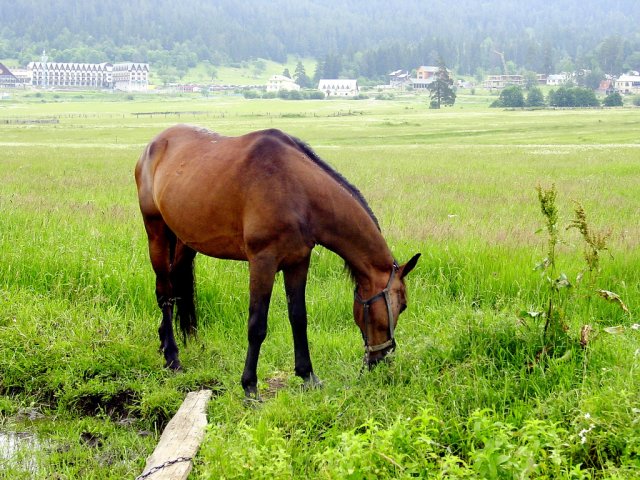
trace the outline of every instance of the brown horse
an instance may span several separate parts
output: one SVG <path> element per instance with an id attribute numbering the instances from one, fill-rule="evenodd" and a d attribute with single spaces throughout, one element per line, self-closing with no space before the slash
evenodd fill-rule
<path id="1" fill-rule="evenodd" d="M 415 266 L 420 254 L 401 267 L 396 263 L 380 231 L 378 223 L 360 192 L 315 154 L 306 144 L 278 130 L 260 131 L 237 137 L 225 137 L 205 129 L 180 124 L 165 130 L 149 143 L 137 163 L 135 173 L 140 206 L 148 238 L 151 262 L 156 275 L 156 298 L 162 314 L 159 334 L 167 368 L 181 369 L 172 326 L 174 301 L 180 326 L 185 336 L 196 332 L 193 262 L 197 252 L 217 258 L 249 261 L 250 295 L 248 330 L 248 349 L 241 383 L 247 397 L 257 397 L 257 365 L 260 349 L 267 332 L 267 317 L 275 273 L 283 272 L 295 353 L 295 373 L 311 386 L 320 383 L 313 371 L 308 348 L 305 291 L 311 251 L 317 243 L 343 257 L 356 283 L 353 309 L 355 321 L 361 330 L 365 346 L 365 360 L 371 367 L 395 348 L 394 331 L 399 315 L 406 307 L 405 277 Z"/>

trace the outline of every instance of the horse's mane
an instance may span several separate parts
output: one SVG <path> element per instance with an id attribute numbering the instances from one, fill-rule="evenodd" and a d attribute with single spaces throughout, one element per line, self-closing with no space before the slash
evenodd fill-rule
<path id="1" fill-rule="evenodd" d="M 377 219 L 361 192 L 343 176 L 317 155 L 317 153 L 307 144 L 298 138 L 292 137 L 291 138 L 302 152 L 324 171 L 330 175 L 335 181 L 349 192 L 353 198 L 355 198 L 365 210 L 373 221 L 379 231 L 381 230 Z M 356 282 L 356 272 L 354 267 L 345 258 L 345 268 L 349 273 L 352 281 Z"/>
<path id="2" fill-rule="evenodd" d="M 316 153 L 308 144 L 297 138 L 291 136 L 291 138 L 302 151 L 304 153 L 317 165 L 328 174 L 354 197 L 358 201 L 368 214 L 375 224 L 379 231 L 381 230 L 377 219 L 361 192 L 337 171 L 322 159 Z"/>

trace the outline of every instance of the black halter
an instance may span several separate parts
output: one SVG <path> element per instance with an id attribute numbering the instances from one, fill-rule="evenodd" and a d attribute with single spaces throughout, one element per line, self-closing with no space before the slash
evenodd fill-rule
<path id="1" fill-rule="evenodd" d="M 354 291 L 354 299 L 358 302 L 363 305 L 364 311 L 364 327 L 363 336 L 365 347 L 365 354 L 368 358 L 369 354 L 383 350 L 389 347 L 395 348 L 394 327 L 393 316 L 389 291 L 396 273 L 399 269 L 398 264 L 394 261 L 389 280 L 385 288 L 380 292 L 364 301 L 357 292 L 357 285 Z M 371 346 L 368 341 L 369 321 L 369 310 L 371 305 L 380 298 L 384 298 L 387 307 L 388 321 L 388 326 L 389 340 L 380 344 Z"/>

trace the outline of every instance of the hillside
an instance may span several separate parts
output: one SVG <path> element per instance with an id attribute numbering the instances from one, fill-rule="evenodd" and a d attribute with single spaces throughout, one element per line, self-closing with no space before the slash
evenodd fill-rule
<path id="1" fill-rule="evenodd" d="M 640 35 L 635 27 L 640 19 L 640 3 L 634 0 L 613 0 L 608 2 L 559 0 L 543 7 L 507 0 L 461 0 L 457 2 L 408 0 L 392 7 L 380 0 L 325 0 L 260 0 L 244 3 L 228 0 L 193 0 L 187 7 L 168 0 L 135 0 L 125 3 L 115 0 L 73 0 L 63 3 L 40 0 L 0 1 L 0 58 L 13 58 L 24 64 L 39 57 L 45 48 L 51 60 L 93 62 L 127 60 L 151 62 L 157 67 L 174 68 L 181 72 L 205 60 L 215 65 L 231 64 L 261 57 L 283 63 L 289 55 L 315 58 L 331 66 L 332 73 L 354 76 L 377 77 L 397 68 L 411 68 L 416 65 L 434 63 L 440 55 L 447 64 L 464 74 L 500 69 L 502 65 L 496 52 L 504 52 L 509 68 L 551 72 L 570 65 L 579 68 L 598 68 L 607 73 L 618 73 L 626 69 L 640 69 Z"/>

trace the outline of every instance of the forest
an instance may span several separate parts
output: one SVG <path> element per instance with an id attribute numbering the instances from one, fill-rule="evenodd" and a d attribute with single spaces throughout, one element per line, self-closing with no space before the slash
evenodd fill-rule
<path id="1" fill-rule="evenodd" d="M 505 0 L 407 1 L 392 4 L 379 0 L 258 0 L 251 2 L 238 2 L 234 0 L 194 0 L 186 4 L 163 0 L 73 0 L 62 2 L 40 0 L 0 1 L 0 59 L 14 59 L 22 65 L 39 58 L 45 49 L 51 61 L 81 62 L 140 61 L 152 63 L 155 69 L 170 68 L 183 72 L 200 62 L 208 62 L 212 65 L 227 65 L 260 58 L 285 62 L 289 56 L 317 59 L 319 74 L 328 77 L 344 76 L 377 79 L 396 69 L 410 70 L 421 64 L 435 64 L 440 58 L 459 75 L 481 75 L 489 73 L 534 71 L 540 73 L 585 69 L 615 75 L 628 70 L 640 70 L 640 34 L 636 28 L 640 19 L 640 3 L 635 0 L 585 1 L 561 0 L 546 3 Z"/>

